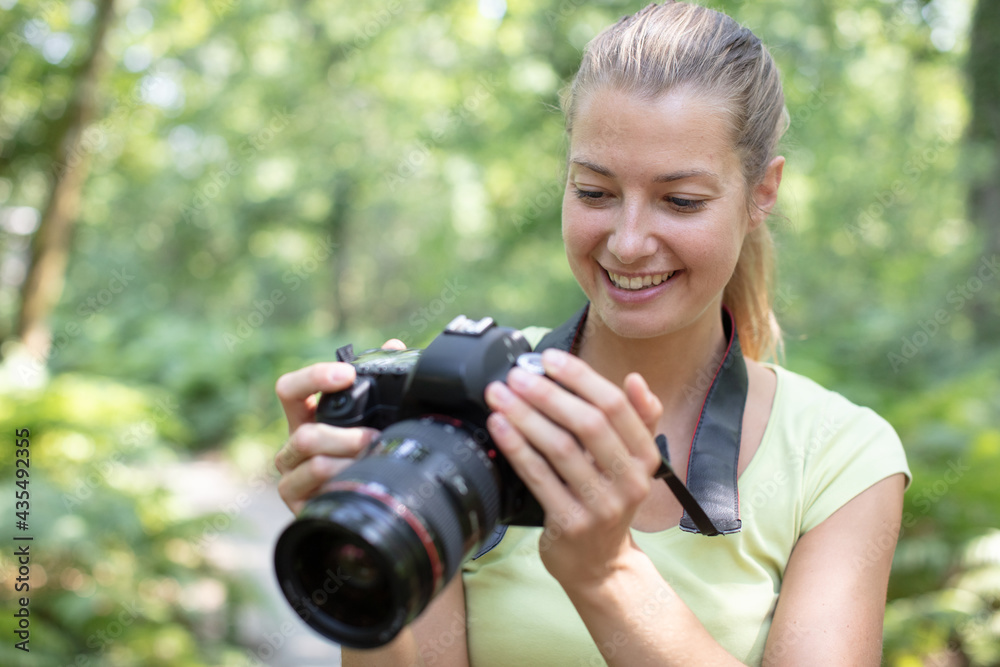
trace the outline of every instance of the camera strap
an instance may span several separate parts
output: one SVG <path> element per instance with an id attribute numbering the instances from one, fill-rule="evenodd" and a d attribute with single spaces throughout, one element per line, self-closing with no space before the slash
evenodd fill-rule
<path id="1" fill-rule="evenodd" d="M 722 311 L 723 327 L 728 342 L 725 354 L 717 367 L 705 397 L 690 447 L 686 485 L 678 478 L 669 462 L 666 437 L 661 434 L 655 439 L 663 462 L 654 477 L 665 481 L 685 510 L 679 528 L 688 532 L 702 533 L 707 536 L 739 532 L 741 528 L 737 480 L 743 413 L 747 398 L 748 382 L 746 367 L 732 315 L 725 305 Z M 589 302 L 573 317 L 543 337 L 534 350 L 539 352 L 548 348 L 556 348 L 576 354 L 589 309 Z"/>
<path id="2" fill-rule="evenodd" d="M 748 381 L 746 367 L 732 315 L 728 308 L 723 305 L 722 318 L 728 344 L 703 401 L 701 412 L 690 447 L 687 475 L 687 486 L 678 478 L 670 464 L 666 438 L 662 433 L 655 438 L 661 457 L 661 466 L 654 476 L 664 480 L 684 509 L 679 528 L 685 531 L 710 536 L 740 532 L 741 527 L 737 477 L 743 414 L 748 392 Z M 589 308 L 589 302 L 578 313 L 543 337 L 533 351 L 540 352 L 550 347 L 577 354 Z M 502 539 L 508 527 L 501 523 L 472 558 L 479 558 L 494 548 Z"/>

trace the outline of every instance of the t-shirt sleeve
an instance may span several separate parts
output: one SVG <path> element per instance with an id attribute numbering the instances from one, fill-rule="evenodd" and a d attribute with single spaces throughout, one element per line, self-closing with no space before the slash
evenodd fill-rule
<path id="1" fill-rule="evenodd" d="M 807 447 L 804 462 L 804 485 L 805 493 L 801 531 L 805 533 L 818 525 L 856 496 L 876 483 L 896 473 L 905 473 L 907 487 L 912 478 L 901 441 L 890 424 L 870 409 L 856 406 L 838 396 L 838 400 L 832 401 L 814 430 Z"/>
<path id="2" fill-rule="evenodd" d="M 532 347 L 533 350 L 542 339 L 551 329 L 537 326 L 531 326 L 521 330 L 522 334 Z"/>

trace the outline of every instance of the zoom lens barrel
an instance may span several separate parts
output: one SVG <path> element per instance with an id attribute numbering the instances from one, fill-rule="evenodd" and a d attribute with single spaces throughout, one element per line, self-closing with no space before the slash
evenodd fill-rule
<path id="1" fill-rule="evenodd" d="M 400 421 L 385 430 L 364 456 L 326 484 L 323 493 L 309 502 L 297 519 L 280 535 L 275 554 L 275 569 L 281 590 L 302 619 L 317 631 L 341 644 L 357 648 L 379 647 L 391 640 L 403 627 L 417 617 L 497 524 L 500 510 L 500 479 L 496 467 L 468 430 L 444 421 L 429 419 Z"/>

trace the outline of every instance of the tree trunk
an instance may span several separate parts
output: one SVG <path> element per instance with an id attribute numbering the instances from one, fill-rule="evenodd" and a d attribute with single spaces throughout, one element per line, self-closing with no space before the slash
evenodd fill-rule
<path id="1" fill-rule="evenodd" d="M 69 253 L 73 226 L 78 214 L 81 192 L 86 179 L 89 163 L 87 150 L 82 150 L 83 134 L 96 116 L 97 90 L 104 64 L 104 42 L 114 15 L 115 0 L 100 0 L 94 22 L 90 51 L 79 66 L 74 93 L 67 109 L 63 135 L 55 140 L 56 150 L 53 156 L 52 187 L 38 228 L 32 240 L 31 261 L 21 292 L 21 301 L 16 335 L 37 360 L 48 360 L 51 344 L 48 320 L 62 293 Z"/>
<path id="2" fill-rule="evenodd" d="M 342 333 L 348 328 L 349 312 L 343 301 L 343 292 L 341 285 L 346 269 L 346 259 L 348 219 L 352 206 L 352 193 L 356 191 L 354 182 L 341 174 L 334 186 L 334 203 L 327 221 L 327 227 L 330 231 L 333 247 L 331 259 L 332 275 L 330 297 L 330 304 L 334 322 L 334 333 Z"/>
<path id="3" fill-rule="evenodd" d="M 1000 66 L 1000 3 L 995 0 L 978 0 L 972 23 L 967 70 L 971 91 L 972 112 L 967 137 L 968 147 L 974 167 L 969 190 L 969 219 L 979 230 L 983 243 L 983 256 L 977 259 L 970 273 L 970 280 L 986 280 L 990 271 L 996 271 L 996 260 L 1000 255 Z M 1000 299 L 994 282 L 990 289 L 982 289 L 972 302 L 972 315 L 978 340 L 983 343 L 995 342 L 1000 334 L 1000 318 L 996 316 Z M 1000 275 L 993 274 L 992 281 L 1000 281 Z"/>

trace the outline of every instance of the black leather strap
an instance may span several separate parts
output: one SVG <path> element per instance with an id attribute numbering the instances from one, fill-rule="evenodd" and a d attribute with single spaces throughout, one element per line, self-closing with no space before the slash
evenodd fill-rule
<path id="1" fill-rule="evenodd" d="M 656 443 L 661 456 L 661 464 L 654 477 L 658 479 L 663 479 L 701 533 L 708 536 L 717 535 L 719 531 L 691 493 L 676 475 L 669 461 L 669 454 L 665 435 L 660 434 L 656 436 Z"/>
<path id="2" fill-rule="evenodd" d="M 539 342 L 533 351 L 540 352 L 549 348 L 554 348 L 569 352 L 573 354 L 577 354 L 580 341 L 580 333 L 586 321 L 586 317 L 589 309 L 589 303 L 587 303 L 575 314 L 568 320 L 556 328 L 548 332 Z"/>
<path id="3" fill-rule="evenodd" d="M 711 521 L 717 533 L 725 534 L 739 532 L 741 527 L 737 481 L 738 466 L 743 416 L 748 390 L 747 372 L 732 314 L 723 307 L 723 327 L 728 340 L 726 353 L 717 369 L 705 398 L 691 445 L 688 464 L 687 487 Z M 698 528 L 687 506 L 679 526 L 685 531 L 708 533 Z"/>

